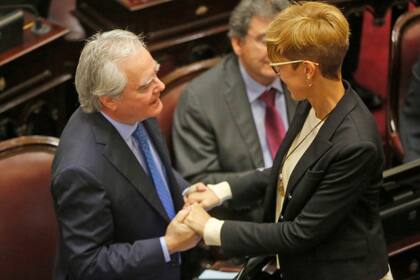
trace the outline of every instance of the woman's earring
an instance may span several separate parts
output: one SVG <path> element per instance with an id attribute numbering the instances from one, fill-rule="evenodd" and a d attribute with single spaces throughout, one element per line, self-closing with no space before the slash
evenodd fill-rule
<path id="1" fill-rule="evenodd" d="M 306 76 L 306 77 L 308 84 L 307 83 L 308 87 L 312 87 L 312 83 L 309 76 Z"/>

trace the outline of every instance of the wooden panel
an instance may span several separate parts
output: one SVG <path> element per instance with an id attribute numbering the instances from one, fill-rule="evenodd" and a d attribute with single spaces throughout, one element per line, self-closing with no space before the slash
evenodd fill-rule
<path id="1" fill-rule="evenodd" d="M 116 0 L 111 1 L 93 0 L 78 0 L 75 13 L 87 31 L 89 35 L 99 30 L 103 31 L 118 28 L 127 29 L 136 33 L 143 33 L 149 49 L 162 66 L 161 75 L 168 73 L 176 67 L 225 53 L 229 50 L 229 41 L 226 34 L 228 29 L 228 20 L 231 12 L 240 0 L 213 1 L 209 0 Z"/>
<path id="2" fill-rule="evenodd" d="M 381 194 L 381 198 L 380 202 L 381 208 L 380 212 L 386 240 L 388 246 L 389 260 L 394 279 L 408 280 L 413 279 L 419 279 L 420 275 L 420 191 L 419 187 L 420 177 L 420 159 L 384 171 L 384 185 Z"/>
<path id="3" fill-rule="evenodd" d="M 65 72 L 61 55 L 59 51 L 63 43 L 62 37 L 67 34 L 68 30 L 56 24 L 43 20 L 43 22 L 50 30 L 44 34 L 35 34 L 30 30 L 34 22 L 34 17 L 26 12 L 22 44 L 12 48 L 0 54 L 0 139 L 4 139 L 27 134 L 44 134 L 58 136 L 67 118 L 66 108 L 67 98 L 63 89 L 72 79 L 72 75 Z"/>
<path id="4" fill-rule="evenodd" d="M 148 4 L 133 6 L 129 9 L 118 1 L 88 0 L 77 0 L 76 14 L 87 27 L 92 31 L 113 29 L 117 27 L 122 28 L 126 28 L 131 31 L 145 33 L 150 43 L 168 37 L 175 37 L 182 33 L 189 33 L 195 30 L 201 30 L 208 26 L 213 26 L 222 23 L 226 24 L 228 20 L 231 10 L 236 6 L 238 0 L 214 1 L 210 0 L 144 1 Z M 155 5 L 150 5 L 151 1 Z"/>

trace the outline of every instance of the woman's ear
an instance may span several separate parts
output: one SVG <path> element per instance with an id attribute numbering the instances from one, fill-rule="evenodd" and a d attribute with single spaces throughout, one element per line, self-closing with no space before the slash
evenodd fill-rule
<path id="1" fill-rule="evenodd" d="M 313 83 L 312 84 L 312 80 L 315 74 L 316 69 L 316 65 L 312 62 L 308 61 L 304 61 L 304 69 L 303 69 L 306 80 L 306 83 L 308 87 L 312 87 Z"/>
<path id="2" fill-rule="evenodd" d="M 316 70 L 316 66 L 313 62 L 307 61 L 305 61 L 304 64 L 304 73 L 306 77 L 308 80 L 312 78 L 314 75 Z"/>

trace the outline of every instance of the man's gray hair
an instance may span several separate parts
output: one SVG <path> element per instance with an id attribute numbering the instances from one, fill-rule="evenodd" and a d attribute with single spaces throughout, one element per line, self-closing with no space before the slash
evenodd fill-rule
<path id="1" fill-rule="evenodd" d="M 75 82 L 81 108 L 86 112 L 91 112 L 100 111 L 102 106 L 99 100 L 99 96 L 105 96 L 116 97 L 120 96 L 126 85 L 127 81 L 126 75 L 119 68 L 117 64 L 118 60 L 122 59 L 136 52 L 141 48 L 145 48 L 145 44 L 141 35 L 136 35 L 128 31 L 118 29 L 102 33 L 97 33 L 89 38 L 81 53 L 75 76 Z"/>
<path id="2" fill-rule="evenodd" d="M 229 25 L 229 29 L 228 36 L 232 38 L 233 37 L 243 38 L 247 35 L 251 19 L 255 16 L 265 18 L 271 18 L 275 17 L 278 13 L 289 5 L 289 1 L 285 0 L 242 0 L 235 8 L 232 13 L 230 18 Z"/>

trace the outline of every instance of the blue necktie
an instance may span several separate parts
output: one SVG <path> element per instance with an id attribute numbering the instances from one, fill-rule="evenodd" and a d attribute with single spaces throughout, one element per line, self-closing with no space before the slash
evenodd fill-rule
<path id="1" fill-rule="evenodd" d="M 168 216 L 171 221 L 175 216 L 175 212 L 172 199 L 164 181 L 153 158 L 146 132 L 143 125 L 140 123 L 135 131 L 134 135 L 138 143 L 138 145 L 145 159 L 149 174 L 152 178 L 154 184 L 159 197 L 165 209 Z"/>

